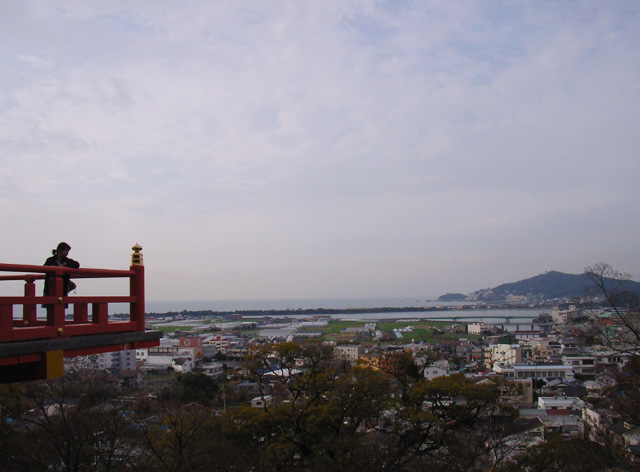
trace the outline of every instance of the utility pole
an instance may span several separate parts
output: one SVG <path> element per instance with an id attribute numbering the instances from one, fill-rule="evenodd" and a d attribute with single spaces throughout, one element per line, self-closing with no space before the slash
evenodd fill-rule
<path id="1" fill-rule="evenodd" d="M 222 388 L 222 392 L 223 406 L 223 410 L 225 414 L 226 412 L 226 397 L 225 390 L 225 386 L 223 383 Z"/>

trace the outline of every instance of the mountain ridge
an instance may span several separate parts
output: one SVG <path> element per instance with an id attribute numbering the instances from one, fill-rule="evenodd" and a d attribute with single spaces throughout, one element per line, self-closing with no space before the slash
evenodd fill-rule
<path id="1" fill-rule="evenodd" d="M 460 300 L 462 296 L 467 300 L 489 301 L 530 300 L 578 299 L 583 297 L 596 295 L 595 287 L 587 274 L 569 274 L 552 270 L 535 276 L 515 282 L 505 283 L 492 288 L 482 289 L 467 295 L 449 293 L 439 297 L 438 301 L 447 301 Z M 640 296 L 640 283 L 630 280 L 624 285 L 624 289 Z"/>

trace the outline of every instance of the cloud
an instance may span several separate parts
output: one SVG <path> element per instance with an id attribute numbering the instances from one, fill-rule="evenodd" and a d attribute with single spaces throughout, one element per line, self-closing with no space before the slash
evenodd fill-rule
<path id="1" fill-rule="evenodd" d="M 54 64 L 53 62 L 36 56 L 30 55 L 20 55 L 17 57 L 17 61 L 25 63 L 35 69 L 43 71 L 51 68 Z"/>
<path id="2" fill-rule="evenodd" d="M 0 90 L 1 222 L 16 229 L 14 257 L 21 263 L 37 249 L 56 244 L 48 239 L 74 239 L 73 247 L 94 266 L 108 265 L 137 241 L 150 251 L 149 297 L 201 298 L 400 295 L 476 289 L 548 269 L 580 270 L 594 260 L 606 260 L 626 272 L 637 265 L 629 216 L 637 209 L 638 147 L 640 18 L 636 4 L 484 4 L 480 2 L 289 2 L 259 4 L 194 2 L 178 7 L 168 2 L 58 2 L 3 5 L 1 25 L 11 39 L 0 48 L 0 63 L 7 74 Z"/>

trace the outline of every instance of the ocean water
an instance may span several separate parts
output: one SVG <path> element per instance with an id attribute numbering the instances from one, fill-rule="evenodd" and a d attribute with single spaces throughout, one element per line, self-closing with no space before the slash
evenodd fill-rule
<path id="1" fill-rule="evenodd" d="M 432 302 L 427 298 L 409 297 L 411 298 L 368 298 L 304 299 L 265 299 L 243 300 L 194 300 L 172 301 L 146 301 L 146 312 L 162 312 L 187 310 L 192 311 L 208 310 L 219 311 L 254 310 L 285 310 L 326 308 L 331 309 L 390 307 L 417 307 L 443 305 L 443 303 Z"/>
<path id="2" fill-rule="evenodd" d="M 183 310 L 194 311 L 206 310 L 221 311 L 266 310 L 287 310 L 325 308 L 337 310 L 355 308 L 393 308 L 447 306 L 451 308 L 445 311 L 416 311 L 396 312 L 331 314 L 331 318 L 342 319 L 367 320 L 402 319 L 447 319 L 456 318 L 462 321 L 473 321 L 490 320 L 494 322 L 516 321 L 521 322 L 529 322 L 540 314 L 549 311 L 541 309 L 519 309 L 463 310 L 452 308 L 472 304 L 471 302 L 436 302 L 415 297 L 383 298 L 323 299 L 222 300 L 202 301 L 148 301 L 146 305 L 146 313 L 152 313 L 179 312 Z M 289 315 L 296 318 L 305 317 L 309 315 Z"/>

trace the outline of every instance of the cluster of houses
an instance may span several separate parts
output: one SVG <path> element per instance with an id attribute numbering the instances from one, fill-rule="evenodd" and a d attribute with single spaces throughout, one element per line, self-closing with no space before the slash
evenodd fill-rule
<path id="1" fill-rule="evenodd" d="M 478 322 L 463 324 L 466 334 L 456 339 L 433 344 L 398 341 L 410 336 L 411 329 L 395 330 L 389 342 L 384 342 L 383 334 L 372 322 L 361 328 L 347 328 L 345 332 L 350 342 L 333 342 L 337 356 L 349 362 L 375 365 L 385 352 L 401 349 L 412 353 L 418 364 L 422 363 L 425 378 L 429 379 L 456 374 L 463 374 L 476 382 L 489 382 L 504 378 L 509 379 L 519 385 L 517 394 L 505 396 L 504 402 L 520 410 L 520 423 L 528 425 L 521 436 L 526 446 L 539 441 L 551 432 L 567 436 L 589 434 L 595 438 L 595 430 L 615 435 L 617 441 L 635 451 L 640 443 L 640 427 L 621 420 L 619 414 L 609 409 L 599 409 L 597 405 L 614 381 L 614 377 L 630 359 L 631 353 L 595 345 L 585 345 L 581 325 L 574 322 L 582 315 L 575 306 L 564 310 L 554 309 L 546 320 L 537 319 L 526 323 L 492 323 Z M 250 338 L 231 333 L 197 335 L 190 333 L 163 338 L 160 347 L 102 354 L 96 361 L 100 369 L 110 369 L 129 385 L 139 382 L 143 371 L 171 369 L 176 372 L 185 373 L 197 368 L 209 375 L 220 376 L 233 364 L 240 365 L 241 361 L 252 348 L 261 343 L 300 339 L 291 331 L 286 331 L 282 339 L 272 336 L 268 339 L 256 337 Z M 264 407 L 275 400 L 269 392 L 258 391 L 256 382 L 243 380 L 236 382 L 236 389 L 245 391 L 253 407 Z M 438 357 L 437 362 L 425 361 Z M 277 372 L 267 374 L 277 376 Z"/>

